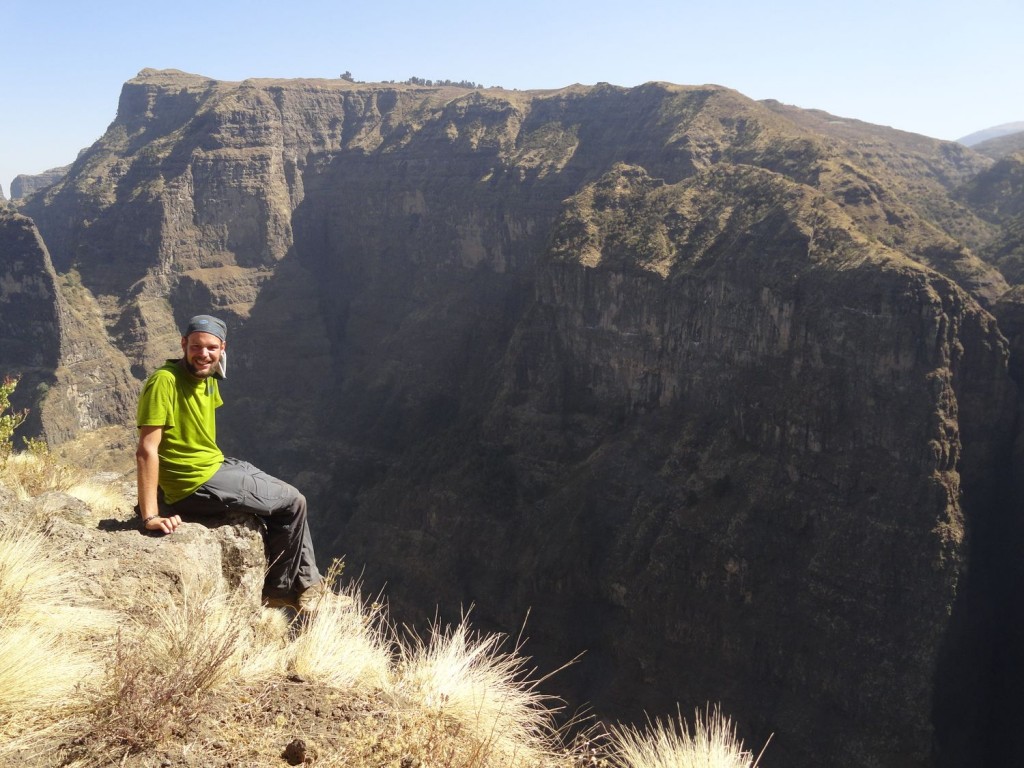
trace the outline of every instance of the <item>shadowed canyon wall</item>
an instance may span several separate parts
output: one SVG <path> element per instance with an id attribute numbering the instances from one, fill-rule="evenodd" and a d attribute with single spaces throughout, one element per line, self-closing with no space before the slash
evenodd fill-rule
<path id="1" fill-rule="evenodd" d="M 993 728 L 1022 723 L 1007 693 L 1020 673 L 1020 509 L 1018 419 L 1020 301 L 997 265 L 1014 263 L 1008 227 L 976 188 L 994 161 L 957 145 L 744 97 L 717 86 L 572 87 L 547 93 L 315 81 L 220 82 L 181 73 L 146 71 L 125 85 L 115 123 L 56 183 L 22 203 L 1 233 L 41 231 L 39 250 L 4 245 L 4 270 L 31 264 L 48 288 L 28 303 L 67 340 L 31 364 L 55 381 L 37 406 L 46 434 L 57 441 L 92 426 L 132 421 L 135 391 L 148 370 L 177 351 L 177 330 L 192 313 L 213 311 L 229 321 L 229 369 L 221 427 L 223 447 L 297 483 L 312 500 L 320 559 L 343 555 L 371 591 L 384 588 L 397 617 L 414 623 L 473 607 L 476 622 L 515 633 L 527 616 L 528 647 L 545 671 L 583 653 L 550 687 L 610 718 L 634 719 L 721 702 L 751 746 L 773 737 L 763 766 L 994 765 L 1008 748 Z M 20 338 L 3 308 L 4 341 Z"/>

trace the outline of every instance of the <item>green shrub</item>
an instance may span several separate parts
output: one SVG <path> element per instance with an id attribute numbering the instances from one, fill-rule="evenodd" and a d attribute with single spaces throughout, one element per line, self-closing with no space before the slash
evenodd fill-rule
<path id="1" fill-rule="evenodd" d="M 0 465 L 6 464 L 6 462 L 13 452 L 13 435 L 15 431 L 25 420 L 28 413 L 27 409 L 8 412 L 10 408 L 10 397 L 16 389 L 19 379 L 15 377 L 7 376 L 0 385 Z"/>

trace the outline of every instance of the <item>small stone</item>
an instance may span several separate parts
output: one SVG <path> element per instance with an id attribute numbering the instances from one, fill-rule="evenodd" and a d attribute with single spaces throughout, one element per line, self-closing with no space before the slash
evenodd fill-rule
<path id="1" fill-rule="evenodd" d="M 305 741 L 301 739 L 295 739 L 287 745 L 281 756 L 284 759 L 291 765 L 302 765 L 306 760 L 307 749 Z"/>

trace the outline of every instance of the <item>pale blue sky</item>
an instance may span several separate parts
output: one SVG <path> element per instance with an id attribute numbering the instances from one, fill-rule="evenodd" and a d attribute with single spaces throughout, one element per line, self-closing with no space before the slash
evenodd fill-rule
<path id="1" fill-rule="evenodd" d="M 1024 2 L 1017 0 L 863 0 L 843 4 L 819 0 L 635 0 L 613 3 L 596 0 L 517 0 L 494 5 L 484 0 L 443 2 L 315 0 L 177 0 L 160 4 L 117 0 L 0 0 L 0 43 L 4 64 L 0 85 L 0 186 L 9 198 L 12 177 L 66 164 L 101 136 L 115 115 L 121 85 L 144 68 L 173 68 L 229 81 L 255 77 L 337 77 L 348 69 L 358 80 L 453 79 L 524 89 L 607 82 L 628 87 L 656 79 L 681 84 L 717 83 L 756 99 L 771 99 L 950 140 L 991 126 L 1024 120 Z"/>

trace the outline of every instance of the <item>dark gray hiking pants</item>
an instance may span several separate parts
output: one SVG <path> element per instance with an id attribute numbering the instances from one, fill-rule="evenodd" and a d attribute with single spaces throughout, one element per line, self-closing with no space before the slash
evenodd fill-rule
<path id="1" fill-rule="evenodd" d="M 273 596 L 294 595 L 322 580 L 316 565 L 314 551 L 307 520 L 307 505 L 305 497 L 294 487 L 264 472 L 247 462 L 232 458 L 226 458 L 212 478 L 187 497 L 169 506 L 178 514 L 204 515 L 243 512 L 258 516 L 265 525 L 264 535 L 268 568 L 264 585 L 264 595 Z"/>

